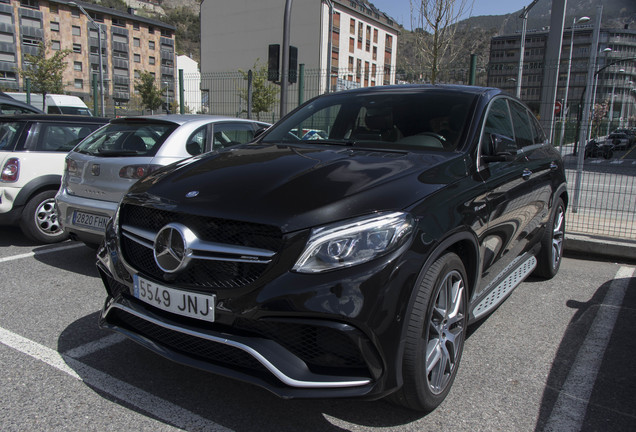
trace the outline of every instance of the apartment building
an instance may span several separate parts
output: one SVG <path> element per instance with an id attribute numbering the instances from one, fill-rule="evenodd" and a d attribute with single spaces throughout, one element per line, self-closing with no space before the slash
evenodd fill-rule
<path id="1" fill-rule="evenodd" d="M 636 86 L 636 41 L 636 30 L 625 28 L 601 28 L 598 46 L 593 47 L 593 25 L 575 26 L 573 33 L 571 27 L 564 30 L 563 37 L 557 94 L 557 101 L 564 101 L 570 49 L 573 34 L 573 45 L 567 106 L 571 107 L 569 114 L 574 116 L 586 86 L 589 59 L 594 49 L 598 52 L 595 70 L 599 72 L 596 87 L 596 103 L 614 101 L 612 115 L 625 117 L 636 100 L 634 90 Z M 546 64 L 545 54 L 549 29 L 538 30 L 526 33 L 521 90 L 521 98 L 538 112 L 541 95 L 544 68 L 557 66 Z M 521 38 L 520 34 L 492 37 L 491 42 L 490 58 L 488 74 L 488 85 L 515 93 L 518 70 Z M 610 66 L 604 67 L 622 59 L 632 59 Z"/>
<path id="2" fill-rule="evenodd" d="M 133 9 L 125 12 L 88 3 L 57 0 L 0 0 L 0 88 L 7 90 L 24 90 L 24 83 L 16 70 L 25 67 L 25 54 L 37 54 L 40 41 L 49 44 L 51 50 L 69 49 L 73 52 L 66 57 L 67 67 L 62 76 L 67 94 L 79 96 L 86 101 L 93 99 L 92 80 L 99 75 L 99 35 L 96 25 L 101 27 L 101 48 L 105 101 L 109 114 L 116 112 L 116 107 L 126 105 L 134 93 L 134 82 L 144 70 L 156 76 L 158 85 L 168 89 L 167 98 L 174 100 L 175 88 L 175 27 L 162 22 L 135 15 Z M 80 9 L 77 5 L 81 6 L 91 18 L 92 22 Z"/>
<path id="3" fill-rule="evenodd" d="M 320 84 L 320 92 L 351 87 L 371 86 L 395 83 L 395 72 L 397 49 L 398 27 L 390 17 L 365 0 L 298 0 L 292 3 L 290 21 L 290 44 L 298 49 L 297 64 L 304 64 L 307 71 L 324 70 L 324 79 Z M 202 0 L 201 9 L 201 44 L 201 74 L 251 69 L 256 61 L 267 62 L 269 44 L 282 44 L 285 0 L 261 0 L 249 3 L 232 0 Z"/>

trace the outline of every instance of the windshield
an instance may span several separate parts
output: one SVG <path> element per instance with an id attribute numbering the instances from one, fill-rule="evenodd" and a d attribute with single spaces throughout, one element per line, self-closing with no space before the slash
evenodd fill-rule
<path id="1" fill-rule="evenodd" d="M 310 102 L 266 133 L 262 139 L 264 143 L 310 141 L 314 143 L 335 144 L 399 150 L 433 149 L 443 151 L 453 151 L 459 147 L 461 137 L 466 127 L 469 112 L 476 95 L 455 91 L 431 89 L 430 90 L 382 92 L 370 93 L 342 93 L 320 98 Z"/>
<path id="2" fill-rule="evenodd" d="M 103 156 L 154 156 L 163 143 L 173 131 L 177 128 L 176 124 L 138 122 L 127 122 L 125 123 L 112 123 L 99 130 L 77 146 L 74 150 L 80 153 Z"/>

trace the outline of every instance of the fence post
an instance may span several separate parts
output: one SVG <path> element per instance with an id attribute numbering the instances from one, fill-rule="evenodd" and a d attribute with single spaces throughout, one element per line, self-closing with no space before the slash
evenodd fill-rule
<path id="1" fill-rule="evenodd" d="M 26 78 L 25 81 L 26 100 L 27 105 L 28 104 L 31 104 L 31 83 L 30 78 Z"/>
<path id="2" fill-rule="evenodd" d="M 184 73 L 183 69 L 179 69 L 179 92 L 180 110 L 180 114 L 185 114 L 184 90 Z"/>
<path id="3" fill-rule="evenodd" d="M 248 70 L 248 79 L 247 100 L 247 118 L 250 119 L 252 118 L 252 106 L 253 84 L 253 74 L 252 69 Z"/>
<path id="4" fill-rule="evenodd" d="M 475 85 L 476 77 L 477 54 L 471 54 L 470 61 L 469 85 Z"/>
<path id="5" fill-rule="evenodd" d="M 94 115 L 98 115 L 99 111 L 98 93 L 97 76 L 96 74 L 93 74 L 93 78 L 92 82 L 93 92 L 94 112 Z"/>
<path id="6" fill-rule="evenodd" d="M 305 87 L 304 76 L 304 69 L 305 65 L 300 63 L 299 67 L 298 80 L 298 105 L 300 106 L 304 101 L 304 91 Z"/>

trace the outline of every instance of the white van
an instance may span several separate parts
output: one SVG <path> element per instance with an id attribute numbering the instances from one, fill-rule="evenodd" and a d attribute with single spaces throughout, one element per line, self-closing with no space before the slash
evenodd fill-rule
<path id="1" fill-rule="evenodd" d="M 76 96 L 57 94 L 46 94 L 46 108 L 43 107 L 41 94 L 31 93 L 30 104 L 44 111 L 49 114 L 62 114 L 83 115 L 92 116 L 92 113 L 82 99 Z M 20 92 L 7 92 L 6 94 L 19 101 L 26 103 L 27 100 L 26 93 Z"/>

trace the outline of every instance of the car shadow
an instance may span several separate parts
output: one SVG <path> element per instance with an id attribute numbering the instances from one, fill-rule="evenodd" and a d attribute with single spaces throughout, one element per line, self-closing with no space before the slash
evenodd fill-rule
<path id="1" fill-rule="evenodd" d="M 116 334 L 97 327 L 97 312 L 79 319 L 69 325 L 59 336 L 57 349 L 70 367 L 78 373 L 84 383 L 103 398 L 171 426 L 186 430 L 199 430 L 216 429 L 220 426 L 236 431 L 342 431 L 351 429 L 339 426 L 338 423 L 350 423 L 363 427 L 394 427 L 408 424 L 422 418 L 423 414 L 408 410 L 384 401 L 367 401 L 352 399 L 338 399 L 284 400 L 259 387 L 172 362 L 150 351 L 123 337 L 116 339 L 116 343 L 80 357 L 74 355 L 76 348 Z M 124 389 L 122 383 L 131 386 L 143 395 L 148 395 L 168 409 L 164 415 L 159 415 L 138 404 L 135 395 Z M 208 425 L 192 427 L 192 418 L 203 419 Z M 185 410 L 187 415 L 175 415 L 175 411 Z"/>
<path id="2" fill-rule="evenodd" d="M 588 402 L 585 408 L 584 418 L 578 420 L 581 431 L 614 430 L 633 430 L 633 420 L 636 416 L 636 407 L 634 396 L 636 389 L 636 370 L 633 366 L 633 360 L 636 355 L 636 278 L 623 279 L 628 285 L 621 305 L 603 304 L 606 295 L 611 288 L 611 282 L 602 285 L 588 302 L 569 301 L 565 304 L 576 311 L 567 328 L 555 357 L 545 386 L 539 415 L 535 431 L 554 430 L 572 430 L 566 416 L 562 416 L 565 405 L 582 403 L 576 396 L 565 393 L 564 386 L 575 367 L 579 374 L 583 366 L 585 379 L 594 380 Z M 601 359 L 593 358 L 600 365 L 598 369 L 579 363 L 575 366 L 575 362 L 591 354 L 583 349 L 586 339 L 598 325 L 595 320 L 603 308 L 618 308 L 618 315 L 609 338 L 601 341 L 593 340 L 593 344 L 608 342 Z M 560 395 L 563 399 L 556 405 Z"/>

